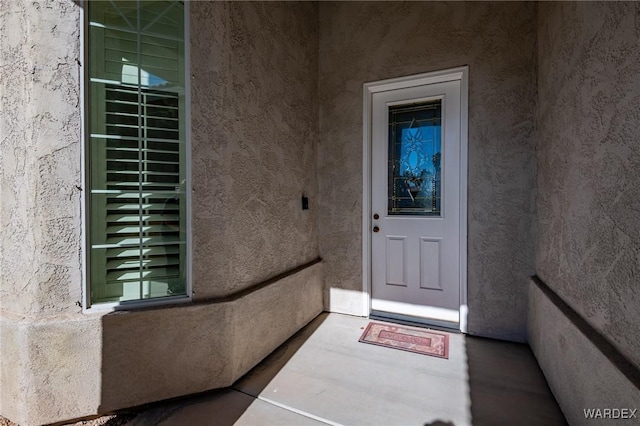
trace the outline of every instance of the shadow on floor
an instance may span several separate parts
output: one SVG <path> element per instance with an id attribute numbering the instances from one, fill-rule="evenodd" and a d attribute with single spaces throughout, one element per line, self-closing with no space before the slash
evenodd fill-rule
<path id="1" fill-rule="evenodd" d="M 299 331 L 249 372 L 232 385 L 232 389 L 237 389 L 244 388 L 243 392 L 253 395 L 259 395 L 264 389 L 303 345 L 318 329 L 327 318 L 329 314 L 324 311 L 314 319 L 305 327 Z"/>
<path id="2" fill-rule="evenodd" d="M 450 353 L 448 359 L 436 358 L 399 350 L 357 343 L 369 320 L 364 318 L 322 313 L 229 388 L 149 406 L 126 424 L 130 426 L 217 425 L 283 425 L 370 424 L 379 425 L 396 424 L 422 426 L 567 425 L 528 345 L 454 334 L 450 335 Z"/>
<path id="3" fill-rule="evenodd" d="M 528 345 L 470 336 L 465 336 L 467 356 L 468 374 L 472 424 L 475 426 L 511 424 L 536 426 L 541 425 L 567 425 L 564 417 L 552 394 L 544 377 Z"/>
<path id="4" fill-rule="evenodd" d="M 328 314 L 322 313 L 313 320 L 229 388 L 211 391 L 142 406 L 121 414 L 104 425 L 107 426 L 119 426 L 125 424 L 129 426 L 139 426 L 160 425 L 164 426 L 205 425 L 228 426 L 234 425 L 247 411 L 250 406 L 258 406 L 251 415 L 258 415 L 264 411 L 266 415 L 277 416 L 282 416 L 281 409 L 276 413 L 270 413 L 271 407 L 255 398 L 259 394 L 287 363 L 307 340 L 321 326 Z M 251 377 L 251 395 L 246 392 L 240 392 L 237 388 L 238 383 L 245 381 Z M 291 420 L 297 424 L 297 418 L 293 414 Z M 250 424 L 251 418 L 243 419 Z M 179 411 L 179 417 L 174 415 Z M 122 423 L 123 417 L 127 420 Z M 286 422 L 287 418 L 281 419 Z"/>

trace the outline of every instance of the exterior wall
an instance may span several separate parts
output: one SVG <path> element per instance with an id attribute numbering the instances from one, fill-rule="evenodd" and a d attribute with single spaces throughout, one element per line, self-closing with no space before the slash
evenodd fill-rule
<path id="1" fill-rule="evenodd" d="M 81 191 L 80 6 L 72 1 L 45 0 L 40 2 L 0 2 L 2 87 L 0 209 L 2 223 L 0 263 L 0 414 L 23 425 L 50 423 L 229 385 L 322 310 L 322 264 L 317 262 L 315 157 L 317 141 L 317 7 L 309 3 L 268 4 L 191 2 L 192 160 L 193 279 L 194 303 L 108 314 L 84 314 L 76 302 L 82 301 L 82 220 Z M 310 210 L 301 211 L 301 194 L 310 196 Z"/>
<path id="2" fill-rule="evenodd" d="M 317 137 L 317 11 L 314 3 L 222 2 L 192 2 L 192 45 L 191 60 L 192 88 L 194 284 L 196 298 L 221 296 L 242 289 L 310 261 L 318 256 L 316 223 L 317 213 L 316 155 Z M 301 210 L 302 194 L 310 197 L 310 210 Z"/>
<path id="3" fill-rule="evenodd" d="M 598 338 L 608 341 L 637 377 L 635 385 L 620 376 L 619 366 L 586 339 L 585 334 L 553 307 L 542 293 L 534 288 L 529 313 L 531 346 L 564 413 L 571 424 L 587 424 L 582 410 L 586 408 L 638 408 L 640 379 L 640 289 L 637 284 L 640 273 L 640 146 L 638 142 L 638 129 L 640 125 L 640 53 L 637 48 L 640 37 L 640 4 L 631 2 L 597 3 L 540 3 L 539 8 L 538 33 L 538 117 L 537 174 L 538 202 L 537 275 L 594 330 Z"/>
<path id="4" fill-rule="evenodd" d="M 632 2 L 545 4 L 540 6 L 538 47 L 539 69 L 538 214 L 537 273 L 542 280 L 598 331 L 605 335 L 625 355 L 640 368 L 640 289 L 637 284 L 640 273 L 640 155 L 637 132 L 640 125 L 640 52 L 636 46 L 640 36 L 640 4 Z"/>
<path id="5" fill-rule="evenodd" d="M 108 315 L 62 315 L 37 319 L 0 316 L 0 338 L 2 342 L 2 374 L 0 385 L 0 414 L 24 426 L 44 424 L 92 415 L 231 385 L 261 360 L 322 311 L 322 263 L 317 264 L 238 299 L 212 303 L 181 305 L 141 311 L 119 312 Z"/>
<path id="6" fill-rule="evenodd" d="M 21 315 L 51 315 L 79 311 L 76 301 L 82 300 L 81 289 L 80 243 L 81 235 L 81 160 L 80 142 L 81 134 L 79 57 L 80 9 L 71 1 L 49 1 L 42 4 L 10 1 L 0 3 L 0 36 L 2 55 L 0 134 L 2 145 L 0 161 L 0 219 L 2 226 L 0 237 L 0 310 Z"/>
<path id="7" fill-rule="evenodd" d="M 532 3 L 354 2 L 320 2 L 320 143 L 319 148 L 320 252 L 327 266 L 325 280 L 325 306 L 333 311 L 362 315 L 362 85 L 366 82 L 468 65 L 470 74 L 469 109 L 468 247 L 469 333 L 519 341 L 525 340 L 528 277 L 534 273 L 535 133 L 535 23 L 536 5 Z"/>
<path id="8" fill-rule="evenodd" d="M 640 400 L 640 373 L 630 364 L 620 359 L 614 348 L 602 341 L 602 337 L 573 317 L 575 313 L 557 306 L 545 292 L 536 284 L 532 282 L 529 295 L 529 343 L 556 399 L 570 425 L 609 425 L 620 424 L 620 416 L 630 417 L 630 410 L 637 409 L 637 405 Z M 613 415 L 619 417 L 606 420 L 602 418 L 595 420 L 586 418 L 584 409 L 618 409 Z"/>

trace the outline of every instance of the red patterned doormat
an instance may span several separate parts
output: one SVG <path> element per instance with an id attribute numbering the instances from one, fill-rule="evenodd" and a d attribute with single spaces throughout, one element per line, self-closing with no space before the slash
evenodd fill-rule
<path id="1" fill-rule="evenodd" d="M 383 346 L 442 358 L 448 359 L 449 349 L 449 335 L 420 329 L 370 322 L 358 342 L 360 342 Z"/>

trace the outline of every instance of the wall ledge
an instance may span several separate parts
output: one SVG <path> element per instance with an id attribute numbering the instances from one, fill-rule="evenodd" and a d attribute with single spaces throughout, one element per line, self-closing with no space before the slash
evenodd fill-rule
<path id="1" fill-rule="evenodd" d="M 640 370 L 630 361 L 612 344 L 597 330 L 590 325 L 585 319 L 572 308 L 556 293 L 549 287 L 537 276 L 532 276 L 531 280 L 545 295 L 562 314 L 602 353 L 636 388 L 640 390 Z"/>
<path id="2" fill-rule="evenodd" d="M 616 409 L 618 413 L 640 409 L 640 371 L 611 343 L 565 302 L 538 277 L 531 277 L 529 289 L 528 331 L 529 344 L 546 379 L 550 388 L 570 425 L 595 425 L 594 418 L 599 425 L 614 424 L 618 421 L 614 418 L 593 417 L 595 412 L 604 413 Z"/>
<path id="3" fill-rule="evenodd" d="M 111 312 L 103 315 L 78 315 L 31 319 L 0 317 L 0 357 L 2 361 L 0 368 L 0 414 L 22 425 L 48 424 L 109 413 L 150 403 L 230 386 L 279 346 L 322 312 L 323 264 L 316 261 L 264 282 L 243 293 L 236 293 L 227 300 Z"/>

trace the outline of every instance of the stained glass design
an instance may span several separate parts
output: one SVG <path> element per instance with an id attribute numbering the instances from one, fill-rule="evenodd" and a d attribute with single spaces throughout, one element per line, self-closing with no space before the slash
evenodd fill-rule
<path id="1" fill-rule="evenodd" d="M 441 215 L 441 120 L 442 100 L 436 100 L 412 104 L 389 107 L 388 198 L 388 215 L 410 215 L 437 216 Z"/>

